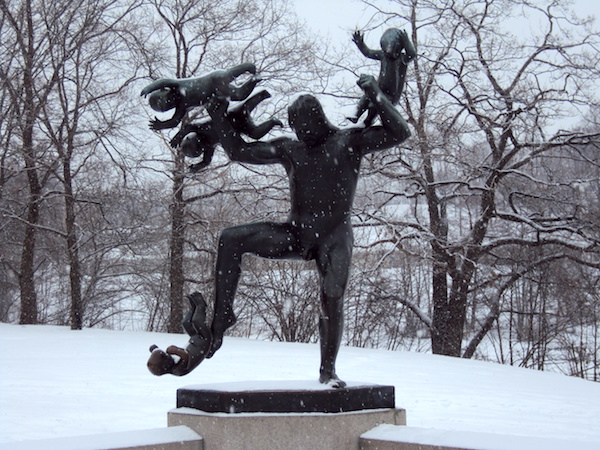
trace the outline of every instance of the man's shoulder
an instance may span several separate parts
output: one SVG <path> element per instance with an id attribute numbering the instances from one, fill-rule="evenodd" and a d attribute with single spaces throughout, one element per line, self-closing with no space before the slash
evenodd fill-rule
<path id="1" fill-rule="evenodd" d="M 303 147 L 303 143 L 288 136 L 281 136 L 283 137 L 278 137 L 267 142 L 272 147 L 274 152 L 281 156 L 283 160 L 293 160 L 295 155 L 302 153 Z"/>
<path id="2" fill-rule="evenodd" d="M 357 125 L 350 127 L 341 129 L 335 134 L 335 138 L 339 140 L 340 142 L 345 144 L 360 139 L 368 129 L 363 126 Z"/>

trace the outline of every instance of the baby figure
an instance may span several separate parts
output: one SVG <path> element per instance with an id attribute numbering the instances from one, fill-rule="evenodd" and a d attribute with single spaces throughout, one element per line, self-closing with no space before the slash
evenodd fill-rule
<path id="1" fill-rule="evenodd" d="M 364 55 L 369 58 L 381 61 L 381 66 L 378 80 L 378 84 L 383 93 L 388 97 L 392 104 L 396 105 L 403 91 L 408 64 L 416 57 L 416 51 L 406 32 L 395 28 L 390 28 L 384 32 L 380 40 L 381 50 L 372 50 L 364 43 L 363 34 L 359 31 L 354 32 L 353 37 L 353 41 Z M 376 115 L 376 111 L 370 105 L 369 100 L 364 94 L 359 101 L 355 117 L 347 118 L 356 124 L 361 116 L 368 108 L 369 111 L 364 123 L 366 127 L 370 126 Z"/>
<path id="2" fill-rule="evenodd" d="M 167 348 L 166 352 L 153 345 L 150 348 L 151 355 L 147 363 L 147 366 L 150 372 L 158 376 L 169 373 L 178 376 L 182 376 L 187 374 L 197 367 L 204 358 L 210 346 L 211 340 L 211 333 L 206 321 L 206 303 L 203 297 L 198 291 L 188 296 L 190 303 L 190 309 L 184 318 L 182 324 L 184 328 L 190 337 L 187 347 L 185 349 L 172 345 Z"/>
<path id="3" fill-rule="evenodd" d="M 226 70 L 218 70 L 201 77 L 181 79 L 160 79 L 148 85 L 142 90 L 141 95 L 145 97 L 149 95 L 149 104 L 153 110 L 161 112 L 169 111 L 175 107 L 175 113 L 171 119 L 162 121 L 157 118 L 150 121 L 150 129 L 158 130 L 176 127 L 182 120 L 187 110 L 193 107 L 200 106 L 207 102 L 212 95 L 228 97 L 232 100 L 244 100 L 249 96 L 260 79 L 255 76 L 238 87 L 231 84 L 235 78 L 247 72 L 256 75 L 256 66 L 251 63 L 245 63 Z"/>
<path id="4" fill-rule="evenodd" d="M 186 157 L 195 158 L 202 156 L 202 161 L 190 166 L 191 172 L 196 172 L 208 166 L 212 159 L 218 140 L 217 134 L 213 129 L 212 120 L 184 126 L 173 138 L 169 144 L 174 148 L 178 148 Z M 227 112 L 227 116 L 234 129 L 238 132 L 245 134 L 253 139 L 260 139 L 265 135 L 275 126 L 284 126 L 278 119 L 272 118 L 258 124 L 254 122 L 250 114 L 259 103 L 270 97 L 270 92 L 262 90 L 245 101 L 233 107 Z"/>

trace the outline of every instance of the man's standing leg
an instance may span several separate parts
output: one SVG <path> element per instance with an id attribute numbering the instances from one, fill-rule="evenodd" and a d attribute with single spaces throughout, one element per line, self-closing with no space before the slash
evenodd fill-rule
<path id="1" fill-rule="evenodd" d="M 319 324 L 321 356 L 320 377 L 320 382 L 339 388 L 343 387 L 347 384 L 336 375 L 335 364 L 342 338 L 344 321 L 343 310 L 343 296 L 347 285 L 352 251 L 352 236 L 351 229 L 343 229 L 333 233 L 331 241 L 321 246 L 316 260 L 321 282 L 321 314 Z"/>

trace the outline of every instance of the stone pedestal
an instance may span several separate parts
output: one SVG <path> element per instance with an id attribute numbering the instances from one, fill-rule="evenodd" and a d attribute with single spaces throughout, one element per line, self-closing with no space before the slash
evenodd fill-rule
<path id="1" fill-rule="evenodd" d="M 0 443 L 0 450 L 30 450 L 49 449 L 72 450 L 95 450 L 99 449 L 108 450 L 201 450 L 203 446 L 202 438 L 196 433 L 187 427 L 183 426 L 174 427 L 96 434 L 80 436 L 63 437 L 37 440 L 29 440 L 5 443 Z"/>
<path id="2" fill-rule="evenodd" d="M 302 449 L 313 448 L 358 449 L 360 435 L 382 423 L 406 425 L 406 415 L 404 410 L 394 409 L 394 386 L 377 386 L 354 383 L 343 389 L 327 388 L 315 382 L 254 382 L 246 385 L 235 383 L 205 386 L 190 386 L 177 390 L 177 408 L 168 413 L 168 426 L 186 425 L 203 437 L 204 450 L 249 449 Z"/>

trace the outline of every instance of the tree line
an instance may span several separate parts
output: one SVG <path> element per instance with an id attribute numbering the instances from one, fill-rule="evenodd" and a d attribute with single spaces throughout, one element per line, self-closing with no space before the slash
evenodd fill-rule
<path id="1" fill-rule="evenodd" d="M 411 125 L 414 136 L 397 149 L 372 156 L 365 164 L 353 214 L 357 237 L 352 277 L 346 299 L 346 341 L 349 345 L 424 350 L 446 355 L 485 358 L 528 367 L 557 370 L 598 381 L 600 170 L 597 84 L 600 59 L 598 29 L 592 20 L 578 17 L 556 0 L 532 4 L 519 0 L 431 1 L 418 0 L 362 1 L 373 15 L 365 25 L 365 39 L 374 49 L 385 27 L 405 28 L 419 54 L 409 69 L 400 109 Z M 285 175 L 276 168 L 233 165 L 218 151 L 210 167 L 192 176 L 184 156 L 169 146 L 170 135 L 147 130 L 149 113 L 138 93 L 145 84 L 160 77 L 186 78 L 248 61 L 255 63 L 272 98 L 255 113 L 285 119 L 290 96 L 307 90 L 326 100 L 326 111 L 340 126 L 349 126 L 339 111 L 352 110 L 360 93 L 354 84 L 357 74 L 379 72 L 349 43 L 332 43 L 310 33 L 287 1 L 185 0 L 70 0 L 52 3 L 41 0 L 0 0 L 0 104 L 0 234 L 0 321 L 60 324 L 76 329 L 92 326 L 180 332 L 186 294 L 199 289 L 210 299 L 219 229 L 252 220 L 283 220 L 288 208 Z M 313 265 L 248 259 L 237 302 L 239 320 L 233 334 L 289 341 L 315 342 L 318 301 Z M 184 123 L 200 120 L 206 115 L 201 107 L 185 116 Z"/>

